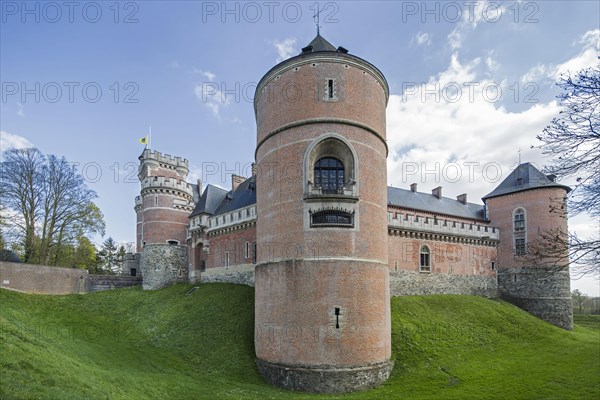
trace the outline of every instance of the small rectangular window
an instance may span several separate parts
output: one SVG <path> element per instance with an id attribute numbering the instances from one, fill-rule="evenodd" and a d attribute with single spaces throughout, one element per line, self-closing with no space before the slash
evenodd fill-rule
<path id="1" fill-rule="evenodd" d="M 230 264 L 230 254 L 229 252 L 225 252 L 225 268 L 229 268 Z"/>
<path id="2" fill-rule="evenodd" d="M 333 79 L 329 79 L 328 82 L 328 97 L 329 99 L 333 99 L 333 93 L 334 95 L 333 88 Z"/>
<path id="3" fill-rule="evenodd" d="M 495 271 L 496 269 L 496 263 L 497 262 L 493 261 L 491 263 L 491 270 Z"/>
<path id="4" fill-rule="evenodd" d="M 515 254 L 518 255 L 525 255 L 526 253 L 525 239 L 519 238 L 521 239 L 515 239 Z"/>
<path id="5" fill-rule="evenodd" d="M 256 264 L 257 260 L 257 246 L 256 242 L 253 242 L 252 245 L 252 254 L 253 264 Z"/>
<path id="6" fill-rule="evenodd" d="M 250 256 L 250 242 L 246 242 L 245 245 L 245 257 L 247 260 Z"/>

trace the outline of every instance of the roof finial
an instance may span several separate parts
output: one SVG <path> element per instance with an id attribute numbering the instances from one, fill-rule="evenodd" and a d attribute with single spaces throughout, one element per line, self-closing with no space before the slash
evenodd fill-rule
<path id="1" fill-rule="evenodd" d="M 315 4 L 317 6 L 317 10 L 314 16 L 313 15 L 313 19 L 316 18 L 316 21 L 317 35 L 320 35 L 320 27 L 319 22 L 320 12 L 324 10 L 325 6 L 321 9 L 319 9 L 318 4 L 319 3 Z"/>

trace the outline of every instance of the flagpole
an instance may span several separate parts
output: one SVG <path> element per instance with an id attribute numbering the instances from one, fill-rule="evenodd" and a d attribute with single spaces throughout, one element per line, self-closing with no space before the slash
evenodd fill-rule
<path id="1" fill-rule="evenodd" d="M 151 145 L 151 132 L 152 134 L 151 124 L 149 127 L 149 146 L 150 150 L 152 148 Z"/>

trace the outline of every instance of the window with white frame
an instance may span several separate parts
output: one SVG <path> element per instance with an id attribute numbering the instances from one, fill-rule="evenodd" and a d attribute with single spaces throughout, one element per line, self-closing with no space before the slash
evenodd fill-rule
<path id="1" fill-rule="evenodd" d="M 515 254 L 518 255 L 524 255 L 527 253 L 526 248 L 526 243 L 524 238 L 516 238 L 515 241 Z"/>
<path id="2" fill-rule="evenodd" d="M 431 270 L 430 250 L 428 246 L 424 245 L 422 245 L 420 251 L 420 256 L 419 271 L 422 272 L 430 272 Z"/>
<path id="3" fill-rule="evenodd" d="M 525 229 L 525 210 L 521 208 L 519 208 L 514 211 L 514 231 L 524 231 Z"/>

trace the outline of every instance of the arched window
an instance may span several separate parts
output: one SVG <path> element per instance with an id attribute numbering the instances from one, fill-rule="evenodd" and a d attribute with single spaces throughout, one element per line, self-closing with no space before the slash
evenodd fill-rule
<path id="1" fill-rule="evenodd" d="M 430 252 L 429 248 L 425 245 L 422 245 L 420 251 L 420 272 L 429 272 L 431 271 L 430 258 Z"/>
<path id="2" fill-rule="evenodd" d="M 521 208 L 519 208 L 515 210 L 514 215 L 514 231 L 524 231 L 525 229 L 525 210 Z"/>
<path id="3" fill-rule="evenodd" d="M 341 161 L 336 158 L 330 157 L 324 157 L 317 161 L 314 166 L 314 188 L 320 188 L 323 194 L 343 194 L 343 189 L 345 181 L 345 173 L 344 166 Z"/>

